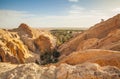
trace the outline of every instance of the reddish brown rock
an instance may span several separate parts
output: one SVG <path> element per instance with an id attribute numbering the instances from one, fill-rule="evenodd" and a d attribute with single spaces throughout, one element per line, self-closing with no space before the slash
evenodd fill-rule
<path id="1" fill-rule="evenodd" d="M 102 49 L 107 49 L 111 50 L 120 51 L 120 41 L 106 45 L 103 47 L 100 48 Z"/>
<path id="2" fill-rule="evenodd" d="M 28 48 L 30 51 L 35 52 L 36 52 L 36 49 L 38 48 L 35 47 L 34 40 L 33 38 L 29 38 L 25 36 L 22 36 L 22 39 L 24 43 Z"/>
<path id="3" fill-rule="evenodd" d="M 16 51 L 17 55 L 18 59 L 19 59 L 20 63 L 25 63 L 25 57 L 23 51 L 20 49 L 18 48 L 16 49 L 17 53 Z"/>
<path id="4" fill-rule="evenodd" d="M 28 52 L 30 51 L 28 50 L 20 39 L 19 35 L 15 32 L 11 32 L 7 30 L 4 30 L 0 29 L 0 48 L 1 52 L 0 53 L 1 57 L 1 61 L 5 62 L 9 62 L 19 64 L 17 63 L 22 63 L 29 62 L 26 60 L 30 57 L 32 57 L 32 54 Z"/>
<path id="5" fill-rule="evenodd" d="M 39 52 L 41 55 L 47 52 L 49 52 L 47 53 L 51 52 L 51 49 L 52 45 L 49 38 L 43 35 L 40 35 L 39 38 L 35 39 L 35 44 L 37 48 L 38 48 L 40 52 Z"/>
<path id="6" fill-rule="evenodd" d="M 65 56 L 59 63 L 58 61 L 58 64 L 65 63 L 73 65 L 82 63 L 87 62 L 92 62 L 97 63 L 102 66 L 111 65 L 111 66 L 115 66 L 120 68 L 120 52 L 108 50 L 94 49 L 89 49 L 91 50 L 87 50 L 75 52 L 71 53 L 69 56 Z"/>
<path id="7" fill-rule="evenodd" d="M 49 32 L 49 31 L 37 29 L 29 27 L 27 24 L 22 23 L 19 27 L 20 28 L 17 28 L 9 31 L 16 32 L 19 34 L 20 38 L 26 46 L 27 46 L 29 50 L 35 53 L 45 52 L 48 51 L 46 52 L 51 52 L 51 49 L 54 49 L 56 44 L 55 40 L 53 39 L 55 39 Z M 43 44 L 41 43 L 40 45 L 36 44 L 39 42 L 45 42 Z M 48 42 L 48 46 L 47 44 Z M 51 42 L 51 46 L 50 44 Z M 46 47 L 46 51 L 45 49 Z M 44 44 L 46 45 L 43 45 Z M 38 46 L 35 46 L 36 45 Z"/>
<path id="8" fill-rule="evenodd" d="M 11 42 L 8 42 L 6 45 L 9 49 L 13 57 L 17 57 L 15 58 L 17 59 L 19 63 L 25 63 L 25 55 L 24 57 L 25 52 L 24 54 L 22 47 L 20 50 L 20 47 L 16 46 Z M 11 60 L 10 62 L 12 62 Z"/>
<path id="9" fill-rule="evenodd" d="M 110 45 L 120 41 L 120 29 L 116 29 L 116 30 L 111 31 L 107 36 L 99 40 L 99 42 L 97 43 L 98 44 L 92 47 L 94 48 L 97 49 L 95 48 L 100 49 L 105 49 L 106 46 L 110 46 Z M 110 48 L 111 50 L 111 47 L 106 48 L 109 49 Z M 116 47 L 117 47 L 117 46 L 116 45 Z M 114 48 L 114 50 L 115 50 L 115 49 Z"/>
<path id="10" fill-rule="evenodd" d="M 14 55 L 12 56 L 16 56 L 17 55 L 16 50 L 16 46 L 10 41 L 8 42 L 7 42 L 6 46 L 7 46 L 11 53 L 12 54 Z"/>
<path id="11" fill-rule="evenodd" d="M 29 26 L 23 23 L 17 28 L 19 29 L 16 29 L 19 35 L 26 35 L 28 37 L 32 38 L 33 36 L 32 32 Z"/>
<path id="12" fill-rule="evenodd" d="M 98 45 L 98 40 L 100 39 L 95 38 L 91 38 L 86 40 L 85 40 L 81 43 L 79 45 L 76 50 L 76 51 L 88 49 L 96 45 L 97 43 Z"/>
<path id="13" fill-rule="evenodd" d="M 6 62 L 5 53 L 5 52 L 0 46 L 0 61 L 2 62 Z"/>
<path id="14" fill-rule="evenodd" d="M 120 27 L 120 14 L 119 14 L 115 16 L 114 17 L 107 20 L 103 22 L 101 22 L 95 25 L 86 31 L 82 33 L 74 38 L 73 38 L 68 42 L 60 46 L 58 50 L 61 52 L 61 56 L 64 55 L 68 55 L 73 52 L 80 50 L 93 49 L 93 48 L 96 49 L 104 49 L 106 48 L 112 50 L 112 48 L 107 46 L 109 45 L 110 47 L 110 45 L 118 42 L 119 40 L 120 42 L 120 31 L 119 33 Z M 114 46 L 113 50 L 116 50 L 114 45 L 111 46 Z M 118 46 L 117 44 L 116 48 Z M 117 50 L 119 50 L 118 48 Z"/>

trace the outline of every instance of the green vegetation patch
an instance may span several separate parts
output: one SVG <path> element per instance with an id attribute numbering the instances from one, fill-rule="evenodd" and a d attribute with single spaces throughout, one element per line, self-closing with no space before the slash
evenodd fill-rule
<path id="1" fill-rule="evenodd" d="M 71 39 L 71 38 L 76 36 L 80 33 L 84 31 L 85 30 L 65 30 L 61 29 L 63 30 L 51 30 L 51 34 L 55 36 L 57 39 L 57 47 L 64 43 L 65 42 L 66 42 Z"/>

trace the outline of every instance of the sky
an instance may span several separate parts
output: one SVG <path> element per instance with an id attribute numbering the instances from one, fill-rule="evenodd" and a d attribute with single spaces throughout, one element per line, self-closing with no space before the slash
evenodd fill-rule
<path id="1" fill-rule="evenodd" d="M 107 19 L 116 15 L 120 13 L 120 0 L 0 0 L 0 28 L 17 28 L 21 23 L 25 23 L 32 27 L 39 28 L 88 28 L 98 23 L 103 19 L 107 20 Z"/>

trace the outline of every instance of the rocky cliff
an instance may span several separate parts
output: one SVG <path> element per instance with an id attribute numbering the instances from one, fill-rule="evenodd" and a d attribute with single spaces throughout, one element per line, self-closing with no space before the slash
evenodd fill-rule
<path id="1" fill-rule="evenodd" d="M 120 49 L 119 50 L 120 44 L 119 45 L 120 39 L 120 14 L 119 14 L 115 16 L 114 17 L 107 20 L 99 23 L 91 27 L 91 28 L 84 32 L 78 35 L 77 37 L 73 38 L 68 42 L 60 46 L 58 50 L 60 51 L 62 56 L 61 55 L 61 59 L 63 56 L 66 56 L 72 53 L 73 52 L 82 50 L 93 49 L 106 49 L 110 50 L 119 51 Z"/>

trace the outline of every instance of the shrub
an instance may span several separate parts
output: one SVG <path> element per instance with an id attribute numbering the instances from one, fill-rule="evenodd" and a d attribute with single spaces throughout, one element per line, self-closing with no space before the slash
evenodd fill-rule
<path id="1" fill-rule="evenodd" d="M 52 53 L 48 52 L 46 52 L 42 55 L 40 55 L 40 61 L 36 61 L 38 60 L 34 61 L 38 64 L 44 65 L 47 64 L 51 63 L 55 63 L 59 61 L 58 58 L 60 55 L 60 53 L 56 50 L 55 49 Z"/>

